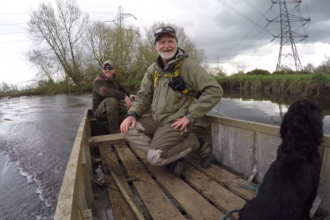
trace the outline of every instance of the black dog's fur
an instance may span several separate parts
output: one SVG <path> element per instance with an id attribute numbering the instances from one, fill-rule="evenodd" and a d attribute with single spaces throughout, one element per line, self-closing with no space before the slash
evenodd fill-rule
<path id="1" fill-rule="evenodd" d="M 302 99 L 291 105 L 284 117 L 280 130 L 282 142 L 277 151 L 277 158 L 271 165 L 265 176 L 259 192 L 257 196 L 246 204 L 240 213 L 240 220 L 311 220 L 309 213 L 316 195 L 318 186 L 321 167 L 321 160 L 318 148 L 323 141 L 323 125 L 320 108 L 313 102 L 306 99 Z"/>

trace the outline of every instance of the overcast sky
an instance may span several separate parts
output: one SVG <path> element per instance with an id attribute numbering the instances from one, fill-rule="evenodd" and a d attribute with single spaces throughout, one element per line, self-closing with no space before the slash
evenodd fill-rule
<path id="1" fill-rule="evenodd" d="M 280 23 L 270 23 L 267 29 L 263 29 L 267 24 L 267 19 L 271 20 L 280 14 L 279 5 L 275 4 L 272 8 L 271 0 L 165 0 L 161 1 L 149 0 L 77 0 L 78 4 L 83 11 L 90 14 L 91 20 L 98 20 L 102 21 L 113 20 L 116 16 L 118 6 L 122 6 L 124 13 L 129 13 L 135 16 L 137 20 L 132 17 L 125 19 L 125 23 L 138 26 L 143 35 L 145 28 L 158 21 L 169 22 L 185 28 L 186 33 L 199 48 L 203 48 L 209 64 L 222 65 L 228 74 L 235 72 L 240 67 L 247 71 L 257 68 L 265 69 L 273 72 L 276 67 L 279 51 L 279 39 L 271 40 L 280 33 Z M 29 37 L 26 31 L 26 23 L 29 18 L 28 12 L 36 8 L 41 1 L 35 0 L 23 0 L 9 1 L 1 0 L 0 15 L 0 82 L 15 84 L 34 78 L 35 70 L 25 60 L 23 53 L 31 49 L 29 45 Z M 296 38 L 296 47 L 303 67 L 308 63 L 318 66 L 325 58 L 330 56 L 330 0 L 304 0 L 300 7 L 301 16 L 306 18 L 310 17 L 311 21 L 305 30 L 300 23 L 293 23 L 292 27 L 295 31 L 310 36 L 305 40 L 301 42 Z M 299 15 L 298 11 L 288 4 L 290 14 Z"/>

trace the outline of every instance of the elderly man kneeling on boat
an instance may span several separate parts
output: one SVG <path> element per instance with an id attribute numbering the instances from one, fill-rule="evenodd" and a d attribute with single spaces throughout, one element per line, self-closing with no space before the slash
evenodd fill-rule
<path id="1" fill-rule="evenodd" d="M 205 139 L 190 134 L 192 130 L 195 120 L 202 117 L 207 113 L 220 101 L 223 92 L 221 87 L 209 73 L 197 63 L 190 59 L 188 57 L 183 50 L 177 47 L 177 39 L 175 31 L 172 27 L 161 27 L 156 29 L 154 34 L 155 40 L 155 49 L 159 55 L 156 61 L 147 70 L 142 81 L 140 90 L 137 94 L 137 98 L 128 112 L 128 116 L 123 122 L 120 127 L 121 131 L 125 134 L 126 141 L 133 147 L 141 149 L 147 153 L 148 162 L 156 166 L 161 166 L 169 164 L 175 175 L 179 176 L 182 174 L 183 162 L 180 158 L 191 152 L 198 152 L 202 159 L 201 166 L 205 168 L 209 167 L 212 161 L 213 157 L 211 146 Z M 150 109 L 150 115 L 143 115 Z"/>

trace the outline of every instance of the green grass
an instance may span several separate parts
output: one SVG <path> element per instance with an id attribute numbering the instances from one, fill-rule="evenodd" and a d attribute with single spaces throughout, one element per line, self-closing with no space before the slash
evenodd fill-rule
<path id="1" fill-rule="evenodd" d="M 317 73 L 319 74 L 299 75 L 254 75 L 256 76 L 242 75 L 228 76 L 214 77 L 219 83 L 222 87 L 229 89 L 259 90 L 263 90 L 268 91 L 274 93 L 287 94 L 307 96 L 317 96 L 324 91 L 328 91 L 330 88 L 330 74 Z"/>

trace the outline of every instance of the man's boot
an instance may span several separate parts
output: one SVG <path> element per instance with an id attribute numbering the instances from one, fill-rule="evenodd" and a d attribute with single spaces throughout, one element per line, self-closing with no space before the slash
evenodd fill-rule
<path id="1" fill-rule="evenodd" d="M 211 163 L 212 165 L 213 158 L 213 154 L 212 150 L 211 145 L 207 140 L 200 137 L 198 137 L 198 140 L 200 144 L 200 148 L 198 152 L 198 153 L 201 157 L 202 161 L 201 162 L 201 167 L 206 168 L 210 167 Z"/>
<path id="2" fill-rule="evenodd" d="M 175 175 L 179 177 L 180 176 L 182 175 L 183 168 L 184 164 L 182 160 L 183 159 L 178 159 L 178 160 L 173 162 L 169 164 L 170 168 Z"/>
<path id="3" fill-rule="evenodd" d="M 110 134 L 112 134 L 121 133 L 121 132 L 119 128 L 119 114 L 118 112 L 114 112 L 114 113 L 108 115 L 109 129 Z"/>

